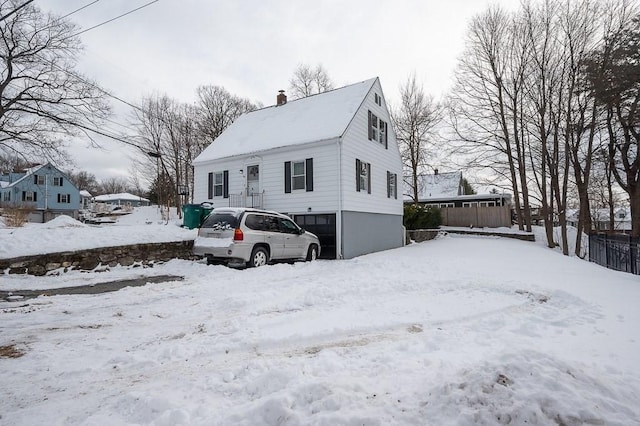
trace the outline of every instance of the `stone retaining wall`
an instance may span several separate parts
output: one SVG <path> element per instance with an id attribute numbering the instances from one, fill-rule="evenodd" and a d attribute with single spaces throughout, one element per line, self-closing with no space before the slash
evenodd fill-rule
<path id="1" fill-rule="evenodd" d="M 0 273 L 19 274 L 44 275 L 48 272 L 62 269 L 65 272 L 69 270 L 92 270 L 100 266 L 108 266 L 112 267 L 117 265 L 130 266 L 138 263 L 144 266 L 152 263 L 166 261 L 176 258 L 183 259 L 195 259 L 200 258 L 192 254 L 193 240 L 174 242 L 152 243 L 100 248 L 77 251 L 53 253 L 40 255 L 26 256 L 8 259 L 0 259 Z"/>
<path id="2" fill-rule="evenodd" d="M 406 240 L 408 244 L 410 241 L 421 242 L 434 239 L 440 231 L 437 229 L 422 229 L 418 230 L 407 230 L 407 238 Z"/>

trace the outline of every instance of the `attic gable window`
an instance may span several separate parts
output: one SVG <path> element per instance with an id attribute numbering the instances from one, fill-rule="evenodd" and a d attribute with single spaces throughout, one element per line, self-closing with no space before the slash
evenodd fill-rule
<path id="1" fill-rule="evenodd" d="M 374 95 L 374 100 L 377 105 L 381 106 L 382 104 L 381 96 L 376 93 Z"/>
<path id="2" fill-rule="evenodd" d="M 37 185 L 44 185 L 45 183 L 45 176 L 43 175 L 34 175 L 34 183 Z"/>
<path id="3" fill-rule="evenodd" d="M 375 114 L 368 110 L 368 139 L 381 143 L 387 150 L 388 144 L 387 131 L 388 127 L 386 122 L 378 118 Z"/>
<path id="4" fill-rule="evenodd" d="M 53 186 L 63 186 L 63 178 L 61 177 L 54 177 L 53 180 Z"/>

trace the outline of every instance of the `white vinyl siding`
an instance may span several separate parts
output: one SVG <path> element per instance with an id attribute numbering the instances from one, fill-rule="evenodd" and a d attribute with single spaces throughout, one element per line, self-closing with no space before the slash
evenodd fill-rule
<path id="1" fill-rule="evenodd" d="M 258 165 L 260 178 L 260 193 L 262 193 L 263 208 L 291 214 L 336 212 L 338 208 L 338 155 L 337 140 L 319 143 L 288 147 L 280 149 L 273 149 L 260 155 L 241 156 L 194 165 L 194 203 L 207 202 L 207 177 L 209 173 L 215 170 L 229 169 L 229 194 L 240 194 L 246 190 L 246 169 L 248 165 Z M 313 191 L 296 190 L 286 194 L 284 182 L 285 177 L 284 166 L 285 162 L 302 162 L 306 158 L 313 159 Z M 228 206 L 229 199 L 219 202 L 214 200 L 214 207 Z M 352 180 L 353 168 L 349 176 Z"/>
<path id="2" fill-rule="evenodd" d="M 368 138 L 368 112 L 370 111 L 380 119 L 387 123 L 391 122 L 385 103 L 381 102 L 381 106 L 376 103 L 376 93 L 382 100 L 380 82 L 376 82 L 352 120 L 342 139 L 342 151 L 341 168 L 342 180 L 341 185 L 342 195 L 342 209 L 347 211 L 370 212 L 399 215 L 403 215 L 403 206 L 402 197 L 394 198 L 387 197 L 387 172 L 402 176 L 402 164 L 394 133 L 390 124 L 387 128 L 387 149 L 382 143 L 376 143 Z M 356 190 L 356 180 L 354 176 L 354 166 L 356 159 L 371 164 L 371 194 Z"/>

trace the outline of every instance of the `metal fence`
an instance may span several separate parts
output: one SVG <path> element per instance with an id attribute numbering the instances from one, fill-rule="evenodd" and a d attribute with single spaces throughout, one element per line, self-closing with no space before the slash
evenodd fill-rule
<path id="1" fill-rule="evenodd" d="M 589 235 L 589 260 L 607 268 L 630 273 L 640 275 L 640 260 L 638 246 L 640 242 L 640 238 L 622 234 L 611 234 L 595 233 Z"/>

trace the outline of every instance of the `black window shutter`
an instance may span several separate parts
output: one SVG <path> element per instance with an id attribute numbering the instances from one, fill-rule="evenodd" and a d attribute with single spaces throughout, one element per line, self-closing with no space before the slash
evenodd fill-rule
<path id="1" fill-rule="evenodd" d="M 57 194 L 57 202 L 60 203 L 61 195 L 62 194 Z"/>
<path id="2" fill-rule="evenodd" d="M 306 178 L 306 191 L 309 192 L 313 191 L 313 158 L 308 158 L 310 159 L 306 159 L 305 174 L 306 172 L 305 180 Z"/>
<path id="3" fill-rule="evenodd" d="M 37 192 L 34 192 L 33 195 L 33 201 L 36 202 L 37 202 Z"/>
<path id="4" fill-rule="evenodd" d="M 360 177 L 361 167 L 361 163 L 359 159 L 356 159 L 356 189 L 359 193 L 361 189 L 360 186 Z"/>
<path id="5" fill-rule="evenodd" d="M 34 184 L 38 184 L 38 176 L 34 174 Z"/>
<path id="6" fill-rule="evenodd" d="M 22 191 L 22 201 L 26 201 L 26 191 Z"/>
<path id="7" fill-rule="evenodd" d="M 209 173 L 208 174 L 208 199 L 213 199 L 213 173 L 211 172 Z"/>
<path id="8" fill-rule="evenodd" d="M 59 179 L 59 185 L 62 186 L 63 186 L 63 179 L 61 176 Z"/>
<path id="9" fill-rule="evenodd" d="M 368 139 L 371 140 L 372 140 L 373 136 L 372 125 L 372 114 L 370 110 L 368 112 Z"/>
<path id="10" fill-rule="evenodd" d="M 284 189 L 285 193 L 291 193 L 291 163 L 292 162 L 288 161 L 284 163 Z"/>
<path id="11" fill-rule="evenodd" d="M 368 193 L 371 194 L 371 164 L 369 163 L 367 163 L 367 170 L 368 188 Z"/>
<path id="12" fill-rule="evenodd" d="M 397 187 L 398 179 L 397 174 L 394 174 L 395 179 L 394 180 L 394 198 L 397 199 Z"/>
<path id="13" fill-rule="evenodd" d="M 391 174 L 388 170 L 386 174 L 387 176 L 387 180 L 386 178 L 387 186 L 387 196 L 389 199 L 391 194 L 390 181 L 390 176 Z"/>
<path id="14" fill-rule="evenodd" d="M 226 170 L 223 173 L 223 198 L 229 198 L 229 172 L 230 171 Z"/>
<path id="15" fill-rule="evenodd" d="M 384 141 L 385 149 L 388 149 L 388 124 L 385 122 L 383 122 L 384 126 Z"/>

